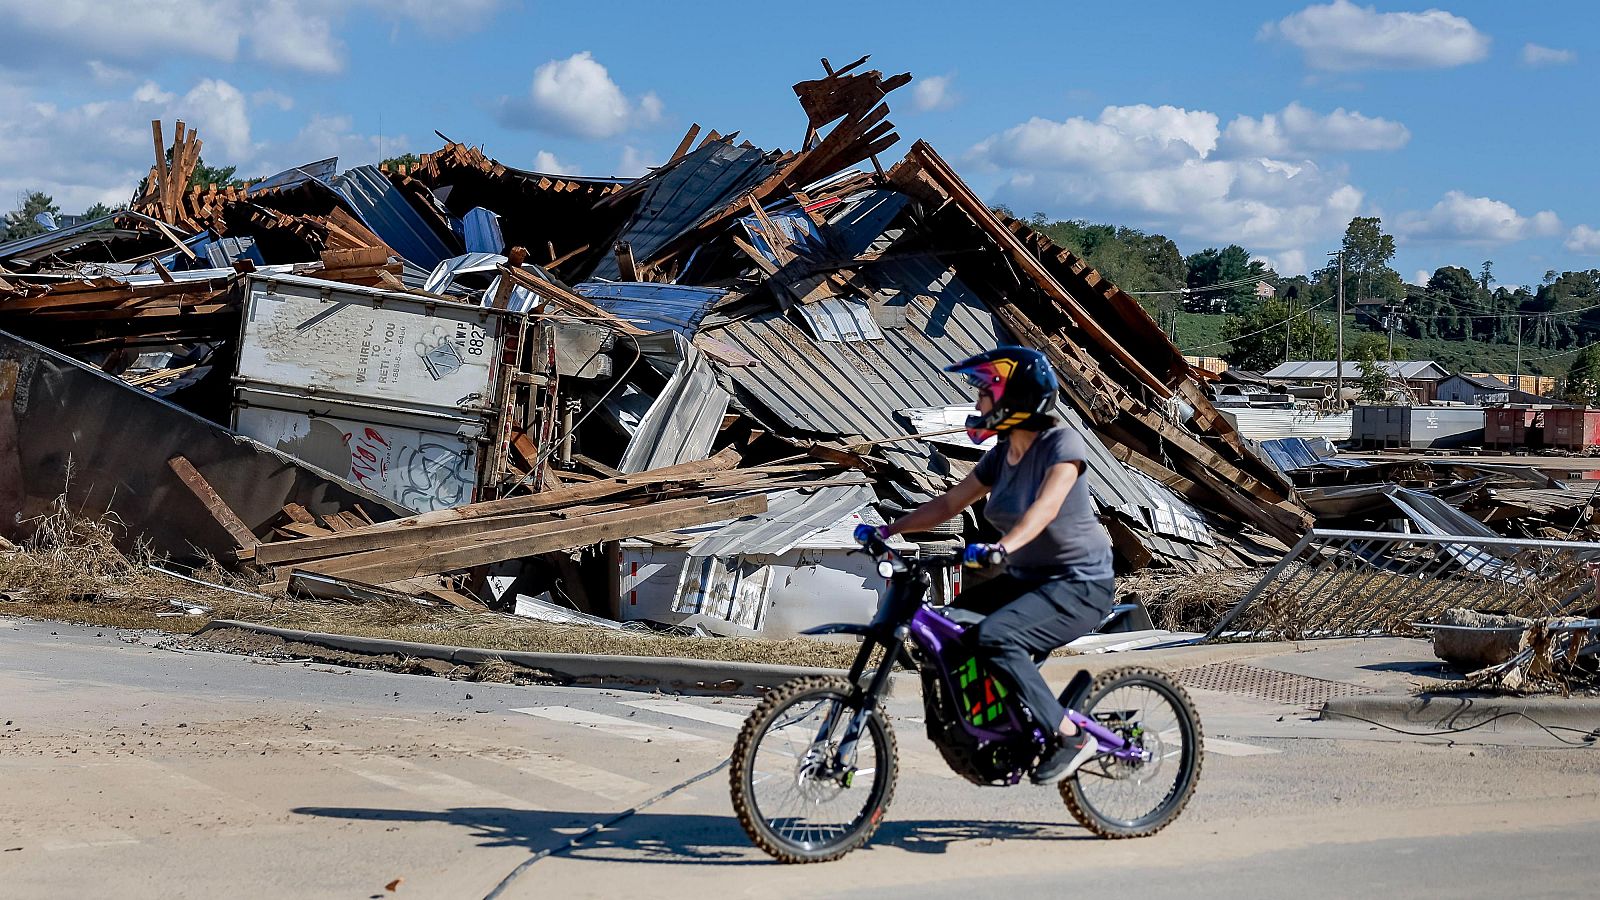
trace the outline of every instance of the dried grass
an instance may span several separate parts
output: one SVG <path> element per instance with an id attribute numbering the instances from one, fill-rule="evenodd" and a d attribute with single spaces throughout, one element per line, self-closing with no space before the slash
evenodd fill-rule
<path id="1" fill-rule="evenodd" d="M 510 651 L 692 658 L 838 668 L 848 667 L 857 649 L 854 644 L 833 644 L 804 639 L 778 641 L 662 634 L 642 628 L 613 629 L 544 623 L 501 614 L 468 613 L 443 604 L 428 605 L 404 600 L 333 603 L 277 597 L 251 597 L 186 582 L 149 569 L 152 558 L 142 547 L 127 555 L 117 548 L 122 530 L 117 523 L 74 515 L 62 495 L 21 550 L 0 553 L 0 612 L 123 628 L 192 633 L 214 619 L 231 619 L 301 630 Z M 192 576 L 233 590 L 260 591 L 250 572 L 231 571 L 212 559 Z M 171 601 L 208 610 L 203 615 L 187 615 Z"/>

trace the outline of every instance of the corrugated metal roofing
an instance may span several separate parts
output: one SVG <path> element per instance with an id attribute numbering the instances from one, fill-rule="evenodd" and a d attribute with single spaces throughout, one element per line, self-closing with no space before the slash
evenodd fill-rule
<path id="1" fill-rule="evenodd" d="M 1262 375 L 1266 379 L 1323 379 L 1336 377 L 1337 362 L 1333 360 L 1295 361 L 1283 363 Z M 1413 361 L 1379 362 L 1380 367 L 1390 376 L 1404 380 L 1421 379 L 1441 379 L 1448 376 L 1449 372 L 1431 360 Z M 1344 376 L 1352 381 L 1360 376 L 1359 366 L 1353 360 L 1346 360 L 1344 366 Z"/>
<path id="2" fill-rule="evenodd" d="M 618 465 L 621 471 L 629 474 L 708 457 L 731 397 L 717 382 L 716 374 L 705 355 L 680 335 L 674 335 L 682 360 L 662 391 L 640 421 Z"/>
<path id="3" fill-rule="evenodd" d="M 1353 414 L 1349 411 L 1325 415 L 1306 410 L 1219 406 L 1218 411 L 1231 422 L 1241 435 L 1252 440 L 1273 440 L 1292 437 L 1311 438 L 1325 438 L 1332 441 L 1349 441 L 1352 430 Z"/>
<path id="4" fill-rule="evenodd" d="M 869 307 L 864 302 L 836 297 L 830 297 L 806 304 L 796 304 L 792 311 L 803 320 L 816 340 L 834 342 L 882 339 L 883 334 Z"/>
<path id="5" fill-rule="evenodd" d="M 362 221 L 392 249 L 406 260 L 431 269 L 445 259 L 457 255 L 457 251 L 433 230 L 407 200 L 375 166 L 367 165 L 348 170 L 333 179 L 332 186 L 350 204 Z"/>
<path id="6" fill-rule="evenodd" d="M 1006 332 L 979 299 L 949 271 L 926 259 L 883 261 L 872 269 L 876 282 L 900 289 L 882 300 L 905 308 L 906 327 L 882 329 L 883 339 L 834 343 L 816 341 L 780 311 L 706 330 L 707 335 L 761 361 L 759 367 L 721 368 L 725 379 L 788 427 L 803 432 L 880 439 L 907 435 L 908 423 L 895 413 L 905 408 L 956 405 L 971 401 L 970 391 L 941 369 L 1004 342 Z M 931 446 L 919 441 L 885 446 L 882 452 L 913 472 L 932 473 L 938 467 Z"/>
<path id="7" fill-rule="evenodd" d="M 776 166 L 758 149 L 737 147 L 721 142 L 712 142 L 646 177 L 649 184 L 635 214 L 615 240 L 629 244 L 636 260 L 648 259 L 674 238 L 690 230 L 710 214 L 720 209 L 776 171 Z M 621 275 L 614 255 L 606 253 L 592 274 L 595 278 L 614 279 Z"/>
<path id="8" fill-rule="evenodd" d="M 250 236 L 239 237 L 223 237 L 210 242 L 205 247 L 204 252 L 209 263 L 216 268 L 229 267 L 235 262 L 241 259 L 250 259 L 258 268 L 266 263 L 256 244 L 255 238 Z"/>
<path id="9" fill-rule="evenodd" d="M 692 557 L 780 555 L 801 544 L 806 539 L 874 502 L 875 496 L 870 485 L 858 484 L 829 484 L 813 490 L 786 491 L 769 495 L 767 512 L 733 521 L 699 541 L 688 553 Z"/>
<path id="10" fill-rule="evenodd" d="M 325 184 L 331 183 L 337 170 L 337 156 L 290 168 L 248 186 L 250 194 L 272 190 L 281 190 L 311 181 L 315 181 Z"/>
<path id="11" fill-rule="evenodd" d="M 127 217 L 155 223 L 159 220 L 126 209 L 93 220 L 0 244 L 0 259 L 31 263 L 34 257 L 43 257 L 55 252 L 67 250 L 88 243 L 110 240 L 121 237 L 138 236 L 140 232 L 109 227 L 109 223 L 120 217 Z"/>
<path id="12" fill-rule="evenodd" d="M 1370 466 L 1370 462 L 1364 460 L 1344 459 L 1333 454 L 1331 445 L 1324 439 L 1319 442 L 1327 446 L 1319 447 L 1304 438 L 1295 437 L 1263 441 L 1258 445 L 1261 453 L 1280 473 L 1318 466 L 1333 468 L 1353 468 Z"/>
<path id="13" fill-rule="evenodd" d="M 591 281 L 574 286 L 574 290 L 600 307 L 631 322 L 646 331 L 674 331 L 692 337 L 709 309 L 728 293 L 721 289 L 659 283 Z"/>
<path id="14" fill-rule="evenodd" d="M 461 218 L 461 235 L 465 249 L 469 252 L 479 252 L 497 254 L 503 253 L 505 249 L 499 215 L 488 209 L 481 207 L 474 207 Z"/>

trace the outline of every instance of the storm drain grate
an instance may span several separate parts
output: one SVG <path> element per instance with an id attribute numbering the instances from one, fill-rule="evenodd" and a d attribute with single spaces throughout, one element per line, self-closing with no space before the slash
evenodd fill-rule
<path id="1" fill-rule="evenodd" d="M 1174 676 L 1188 688 L 1246 695 L 1306 708 L 1316 708 L 1332 697 L 1374 694 L 1380 691 L 1362 686 L 1272 670 L 1240 663 L 1223 662 L 1177 671 Z"/>

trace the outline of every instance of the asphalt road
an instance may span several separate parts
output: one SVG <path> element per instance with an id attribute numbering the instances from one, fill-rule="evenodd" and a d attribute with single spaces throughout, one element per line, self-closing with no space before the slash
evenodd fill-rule
<path id="1" fill-rule="evenodd" d="M 1052 789 L 977 789 L 949 774 L 920 733 L 914 698 L 897 699 L 891 708 L 902 750 L 902 780 L 885 824 L 872 845 L 833 865 L 780 867 L 750 847 L 731 815 L 724 772 L 681 786 L 720 765 L 751 702 L 568 688 L 504 686 L 157 649 L 158 636 L 0 618 L 0 897 L 485 897 L 514 872 L 501 897 L 966 896 L 1018 889 L 1045 896 L 1094 889 L 1145 896 L 1340 897 L 1383 890 L 1402 896 L 1573 896 L 1592 891 L 1592 848 L 1600 834 L 1600 760 L 1595 751 L 1492 735 L 1418 741 L 1361 728 L 1308 722 L 1293 706 L 1197 691 L 1210 747 L 1199 793 L 1181 821 L 1153 839 L 1099 841 L 1074 824 Z M 602 821 L 612 825 L 571 843 Z"/>

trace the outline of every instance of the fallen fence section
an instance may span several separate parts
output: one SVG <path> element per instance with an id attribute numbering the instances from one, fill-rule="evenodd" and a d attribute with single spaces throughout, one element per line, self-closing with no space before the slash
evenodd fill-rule
<path id="1" fill-rule="evenodd" d="M 1448 607 L 1532 617 L 1562 614 L 1581 598 L 1596 596 L 1596 582 L 1584 563 L 1600 560 L 1600 543 L 1520 539 L 1478 536 L 1315 530 L 1306 535 L 1209 631 L 1204 641 L 1225 637 L 1274 640 L 1374 635 L 1411 635 L 1420 633 L 1413 623 L 1430 621 Z"/>

